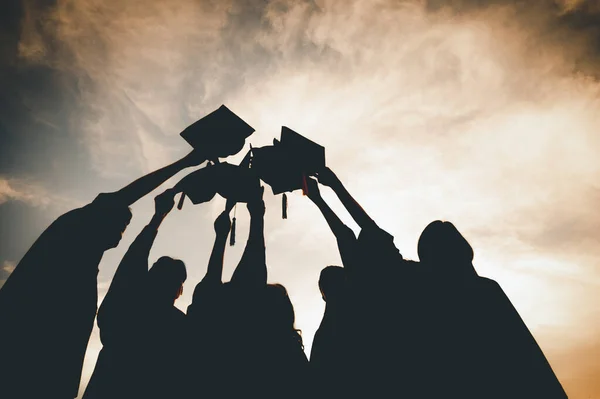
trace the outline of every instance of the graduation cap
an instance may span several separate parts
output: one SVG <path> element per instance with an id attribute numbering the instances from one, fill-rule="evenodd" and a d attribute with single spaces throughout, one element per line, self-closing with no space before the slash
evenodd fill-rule
<path id="1" fill-rule="evenodd" d="M 207 160 L 218 161 L 218 158 L 223 158 L 238 153 L 243 147 L 246 139 L 256 130 L 249 125 L 225 106 L 223 104 L 221 107 L 189 126 L 180 135 L 193 147 L 205 155 Z"/>
<path id="2" fill-rule="evenodd" d="M 283 218 L 287 218 L 287 197 L 284 192 L 290 192 L 301 188 L 306 195 L 308 188 L 306 182 L 306 178 L 325 168 L 325 148 L 292 130 L 287 127 L 283 126 L 280 141 L 275 139 L 272 146 L 261 147 L 253 149 L 252 168 L 264 182 L 270 185 L 274 195 L 284 193 L 282 206 Z"/>
<path id="3" fill-rule="evenodd" d="M 214 165 L 210 165 L 206 167 L 193 172 L 186 176 L 174 186 L 175 192 L 182 192 L 181 198 L 178 204 L 178 209 L 182 209 L 183 203 L 186 196 L 189 197 L 193 204 L 197 204 L 210 201 L 215 195 L 217 191 L 215 178 L 215 174 L 213 173 Z"/>
<path id="4" fill-rule="evenodd" d="M 221 163 L 212 167 L 215 181 L 216 192 L 226 199 L 235 203 L 240 202 L 246 203 L 256 198 L 257 194 L 260 189 L 260 181 L 255 172 L 247 167 L 234 165 L 226 163 Z"/>
<path id="5" fill-rule="evenodd" d="M 227 199 L 226 211 L 231 211 L 238 202 L 247 202 L 255 198 L 261 189 L 259 178 L 253 170 L 249 169 L 250 159 L 250 150 L 239 165 L 235 165 L 224 162 L 213 164 L 192 173 L 183 178 L 174 188 L 178 192 L 182 192 L 182 196 L 178 205 L 178 209 L 182 209 L 184 199 L 186 195 L 196 204 L 210 201 L 217 193 Z M 236 219 L 234 215 L 232 223 L 230 245 L 235 244 L 235 231 Z"/>

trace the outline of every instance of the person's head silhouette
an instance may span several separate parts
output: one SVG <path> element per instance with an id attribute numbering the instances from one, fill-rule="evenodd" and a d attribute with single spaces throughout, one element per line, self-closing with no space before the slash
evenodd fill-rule
<path id="1" fill-rule="evenodd" d="M 284 286 L 280 284 L 269 284 L 264 287 L 262 310 L 264 318 L 264 325 L 267 329 L 267 333 L 270 335 L 274 334 L 282 338 L 290 335 L 296 338 L 301 343 L 302 341 L 297 329 L 295 327 L 295 314 L 293 305 Z"/>
<path id="2" fill-rule="evenodd" d="M 166 256 L 163 256 L 156 261 L 148 273 L 149 283 L 149 293 L 153 299 L 158 301 L 172 304 L 180 297 L 183 292 L 183 284 L 187 278 L 187 273 L 185 265 L 183 261 Z"/>
<path id="3" fill-rule="evenodd" d="M 343 267 L 337 266 L 327 266 L 321 271 L 318 284 L 323 300 L 331 302 L 339 300 L 343 294 L 346 280 L 346 273 Z"/>
<path id="4" fill-rule="evenodd" d="M 474 254 L 473 249 L 467 241 L 452 223 L 445 221 L 436 220 L 428 225 L 423 231 L 419 239 L 418 246 L 418 253 L 421 263 L 433 269 L 437 273 L 442 273 L 455 276 L 464 275 L 477 275 L 472 264 Z"/>
<path id="5" fill-rule="evenodd" d="M 97 197 L 90 205 L 93 210 L 93 233 L 95 237 L 91 242 L 105 250 L 116 247 L 119 243 L 123 234 L 130 222 L 132 217 L 131 211 L 128 207 L 123 205 L 113 193 L 100 193 Z"/>

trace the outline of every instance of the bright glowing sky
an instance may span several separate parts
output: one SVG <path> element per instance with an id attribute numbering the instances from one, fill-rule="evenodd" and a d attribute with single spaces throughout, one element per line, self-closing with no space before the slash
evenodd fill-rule
<path id="1" fill-rule="evenodd" d="M 284 124 L 327 147 L 327 162 L 376 221 L 395 236 L 396 245 L 407 258 L 416 259 L 416 243 L 421 230 L 433 219 L 452 220 L 476 249 L 475 265 L 480 274 L 497 280 L 510 297 L 542 347 L 571 398 L 600 397 L 600 339 L 600 248 L 598 244 L 600 185 L 600 90 L 588 32 L 568 18 L 582 15 L 598 19 L 598 7 L 587 1 L 540 2 L 535 6 L 517 8 L 507 1 L 474 2 L 466 1 L 236 1 L 61 0 L 44 8 L 35 1 L 22 1 L 15 69 L 41 68 L 56 91 L 32 94 L 26 83 L 15 83 L 16 98 L 28 107 L 22 123 L 3 112 L 3 131 L 15 135 L 33 134 L 30 127 L 48 129 L 47 144 L 35 150 L 18 146 L 12 168 L 0 169 L 0 209 L 17 202 L 52 219 L 71 207 L 88 202 L 100 191 L 110 191 L 187 153 L 187 144 L 177 134 L 187 125 L 224 103 L 258 130 L 249 140 L 256 146 L 268 144 Z M 289 196 L 289 220 L 280 220 L 280 200 L 267 191 L 266 239 L 270 281 L 283 283 L 289 290 L 308 349 L 324 309 L 316 284 L 319 271 L 326 265 L 340 263 L 334 239 L 316 208 L 298 193 Z M 186 310 L 193 288 L 205 272 L 213 238 L 212 223 L 225 204 L 218 196 L 210 204 L 173 211 L 160 230 L 150 261 L 166 254 L 186 261 L 189 277 L 179 308 Z M 120 246 L 106 254 L 100 266 L 99 291 L 104 296 L 122 253 L 152 215 L 152 195 L 133 206 L 134 218 Z M 0 252 L 0 262 L 6 275 L 47 223 L 13 217 L 12 223 L 22 225 L 21 254 Z M 238 244 L 226 252 L 226 278 L 230 276 L 242 252 L 249 224 L 245 207 L 238 207 Z M 94 330 L 84 370 L 83 390 L 101 345 Z M 326 189 L 325 198 L 350 226 L 356 227 Z M 77 143 L 76 151 L 52 146 L 54 136 L 64 140 Z M 50 157 L 42 171 L 27 165 Z"/>

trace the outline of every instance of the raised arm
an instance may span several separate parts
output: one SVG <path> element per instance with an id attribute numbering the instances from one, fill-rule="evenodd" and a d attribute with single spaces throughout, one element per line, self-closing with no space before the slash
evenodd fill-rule
<path id="1" fill-rule="evenodd" d="M 361 229 L 368 228 L 376 226 L 375 222 L 369 216 L 355 199 L 351 195 L 344 186 L 343 184 L 331 169 L 327 168 L 319 172 L 317 176 L 320 183 L 330 187 L 336 194 L 344 206 Z"/>
<path id="2" fill-rule="evenodd" d="M 356 238 L 353 231 L 349 227 L 345 225 L 328 205 L 321 196 L 317 182 L 313 178 L 307 179 L 308 189 L 308 197 L 318 208 L 326 220 L 331 230 L 335 236 L 343 265 L 347 268 L 352 268 L 352 262 L 355 260 L 353 255 L 356 242 Z"/>
<path id="3" fill-rule="evenodd" d="M 106 296 L 99 310 L 98 317 L 99 327 L 107 319 L 118 313 L 127 313 L 139 301 L 143 301 L 144 290 L 148 268 L 148 257 L 161 223 L 174 206 L 174 191 L 169 189 L 155 198 L 155 213 L 150 221 L 130 246 L 119 265 Z"/>
<path id="4" fill-rule="evenodd" d="M 242 257 L 232 277 L 231 282 L 241 286 L 250 287 L 261 287 L 265 285 L 267 281 L 266 252 L 264 236 L 264 223 L 265 205 L 262 198 L 264 190 L 262 186 L 257 198 L 246 205 L 248 209 L 251 217 L 249 237 Z"/>
<path id="5" fill-rule="evenodd" d="M 207 159 L 196 150 L 194 150 L 184 157 L 177 161 L 169 165 L 148 174 L 136 180 L 115 193 L 122 202 L 128 205 L 132 204 L 152 191 L 162 184 L 167 180 L 185 168 L 199 165 Z"/>
<path id="6" fill-rule="evenodd" d="M 214 229 L 216 234 L 214 243 L 208 266 L 207 272 L 201 283 L 214 283 L 218 284 L 222 283 L 222 276 L 224 256 L 227 239 L 231 226 L 231 222 L 229 214 L 230 210 L 228 208 L 218 216 L 214 223 Z"/>

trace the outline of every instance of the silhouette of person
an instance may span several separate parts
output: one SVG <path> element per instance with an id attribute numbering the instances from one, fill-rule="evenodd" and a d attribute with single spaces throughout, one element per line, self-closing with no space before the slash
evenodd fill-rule
<path id="1" fill-rule="evenodd" d="M 405 327 L 419 306 L 409 299 L 417 284 L 419 271 L 415 262 L 404 260 L 393 241 L 393 237 L 378 226 L 350 194 L 339 179 L 328 167 L 316 174 L 321 184 L 331 187 L 361 229 L 358 239 L 339 219 L 322 199 L 317 184 L 311 179 L 307 181 L 309 197 L 322 212 L 337 240 L 344 269 L 327 268 L 322 271 L 320 285 L 335 276 L 341 290 L 334 290 L 334 295 L 325 293 L 326 308 L 323 320 L 315 337 L 311 354 L 311 368 L 315 372 L 320 395 L 324 397 L 334 396 L 371 397 L 387 396 L 407 391 L 398 387 L 398 380 L 403 378 L 408 367 L 407 355 L 411 353 L 410 337 Z"/>
<path id="2" fill-rule="evenodd" d="M 32 246 L 19 263 L 0 291 L 0 342 L 7 343 L 0 358 L 0 373 L 3 377 L 2 391 L 6 398 L 73 398 L 77 396 L 84 356 L 96 313 L 97 305 L 97 281 L 98 265 L 105 250 L 115 247 L 132 216 L 128 206 L 154 189 L 183 168 L 197 165 L 205 159 L 198 153 L 193 152 L 180 160 L 141 178 L 115 193 L 101 194 L 90 204 L 62 215 L 48 227 Z"/>
<path id="3" fill-rule="evenodd" d="M 189 375 L 187 388 L 189 397 L 220 397 L 223 384 L 227 384 L 227 371 L 228 365 L 224 356 L 226 326 L 231 312 L 229 303 L 222 280 L 223 264 L 227 238 L 231 228 L 231 220 L 229 214 L 234 204 L 228 201 L 226 210 L 219 215 L 214 222 L 215 240 L 205 276 L 195 288 L 192 302 L 187 310 L 187 317 L 190 328 L 191 344 L 191 355 Z"/>
<path id="4" fill-rule="evenodd" d="M 421 369 L 436 383 L 427 385 L 428 397 L 453 397 L 458 395 L 464 398 L 567 398 L 566 394 L 537 343 L 516 310 L 496 281 L 478 276 L 472 263 L 474 255 L 472 247 L 451 222 L 434 221 L 425 228 L 419 240 L 418 252 L 421 263 L 428 271 L 427 283 L 421 293 L 422 310 L 428 315 L 421 318 Z"/>
<path id="5" fill-rule="evenodd" d="M 377 224 L 351 195 L 340 180 L 330 168 L 325 168 L 316 175 L 320 183 L 331 188 L 349 213 L 361 229 L 358 239 L 354 244 L 353 267 L 344 264 L 351 274 L 357 274 L 356 279 L 374 281 L 381 281 L 381 273 L 389 273 L 401 266 L 406 266 L 400 253 L 393 241 L 393 236 L 380 228 Z M 317 204 L 320 208 L 323 206 Z"/>
<path id="6" fill-rule="evenodd" d="M 207 383 L 201 382 L 195 390 L 195 394 L 218 398 L 303 396 L 303 385 L 308 379 L 308 362 L 303 350 L 301 337 L 294 326 L 295 315 L 292 304 L 283 285 L 267 285 L 267 275 L 264 232 L 264 219 L 265 207 L 262 198 L 262 187 L 259 196 L 249 201 L 247 207 L 251 216 L 249 237 L 241 259 L 229 283 L 223 284 L 221 280 L 223 256 L 229 224 L 229 207 L 215 222 L 216 239 L 206 276 L 195 289 L 192 303 L 188 309 L 189 322 L 194 328 L 192 333 L 195 341 L 205 340 L 206 344 L 196 344 L 196 356 L 200 362 L 208 358 L 202 366 Z"/>
<path id="7" fill-rule="evenodd" d="M 99 355 L 94 372 L 84 395 L 86 399 L 101 398 L 164 397 L 177 396 L 177 365 L 185 347 L 185 315 L 174 306 L 175 301 L 183 292 L 183 283 L 188 276 L 183 262 L 166 256 L 160 257 L 148 272 L 148 257 L 161 223 L 174 206 L 174 190 L 167 190 L 155 198 L 155 212 L 149 223 L 141 232 L 130 246 L 119 265 L 107 294 L 98 312 L 98 322 L 103 347 Z"/>
<path id="8" fill-rule="evenodd" d="M 337 266 L 328 266 L 321 271 L 319 279 L 319 287 L 322 297 L 326 304 L 324 314 L 320 325 L 315 334 L 312 345 L 310 357 L 310 364 L 315 384 L 319 397 L 336 397 L 341 393 L 346 375 L 343 371 L 350 345 L 345 346 L 348 334 L 346 330 L 349 326 L 347 277 L 344 268 Z"/>

